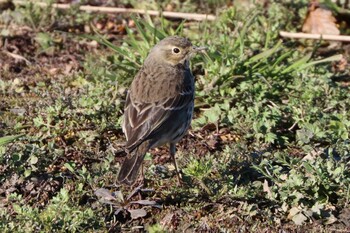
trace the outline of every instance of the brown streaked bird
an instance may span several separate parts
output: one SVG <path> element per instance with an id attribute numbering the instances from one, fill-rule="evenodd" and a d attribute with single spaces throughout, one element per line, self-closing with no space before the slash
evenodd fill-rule
<path id="1" fill-rule="evenodd" d="M 149 149 L 154 148 L 169 143 L 170 147 L 170 154 L 173 160 L 177 174 L 178 182 L 180 182 L 179 173 L 175 158 L 176 144 L 186 133 L 190 125 L 192 118 L 194 106 L 194 96 L 195 90 L 194 83 L 194 79 L 189 66 L 189 61 L 192 55 L 207 48 L 204 47 L 195 47 L 188 39 L 177 36 L 170 36 L 157 43 L 151 50 L 142 67 L 135 77 L 128 92 L 126 100 L 124 112 L 123 131 L 125 133 L 127 141 L 125 147 L 128 154 L 121 167 L 118 177 L 118 182 L 130 185 L 135 182 L 146 153 Z"/>

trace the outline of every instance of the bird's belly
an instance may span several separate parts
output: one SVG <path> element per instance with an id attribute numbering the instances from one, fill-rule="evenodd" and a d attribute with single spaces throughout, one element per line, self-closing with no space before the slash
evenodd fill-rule
<path id="1" fill-rule="evenodd" d="M 177 143 L 186 133 L 191 123 L 193 113 L 194 105 L 193 103 L 192 103 L 188 105 L 187 110 L 182 109 L 174 112 L 167 122 L 165 123 L 163 128 L 157 136 L 153 141 L 151 148 L 154 148 L 163 145 L 167 143 Z"/>

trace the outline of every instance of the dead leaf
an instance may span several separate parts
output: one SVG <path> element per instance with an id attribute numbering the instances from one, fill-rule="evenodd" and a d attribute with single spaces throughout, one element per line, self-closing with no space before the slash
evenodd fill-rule
<path id="1" fill-rule="evenodd" d="M 114 203 L 110 201 L 116 201 L 117 199 L 113 196 L 109 190 L 102 188 L 99 189 L 95 191 L 95 195 L 100 198 L 100 202 L 107 204 L 112 204 Z"/>
<path id="2" fill-rule="evenodd" d="M 147 212 L 143 209 L 135 209 L 131 210 L 128 210 L 131 215 L 131 218 L 134 219 L 140 218 L 146 216 L 147 214 Z"/>
<path id="3" fill-rule="evenodd" d="M 71 63 L 67 64 L 66 64 L 64 72 L 64 74 L 68 75 L 72 70 L 73 68 L 73 64 Z"/>
<path id="4" fill-rule="evenodd" d="M 165 11 L 171 11 L 169 12 L 174 11 L 175 7 L 176 9 L 176 4 L 174 3 L 168 3 L 165 7 Z"/>
<path id="5" fill-rule="evenodd" d="M 124 197 L 121 191 L 115 191 L 114 193 L 113 191 L 113 197 L 114 195 L 119 202 L 124 202 Z"/>
<path id="6" fill-rule="evenodd" d="M 297 207 L 292 207 L 289 211 L 288 217 L 286 218 L 291 219 L 294 217 L 294 216 L 300 212 L 300 209 Z"/>
<path id="7" fill-rule="evenodd" d="M 4 53 L 11 57 L 15 59 L 16 62 L 20 61 L 24 61 L 27 65 L 31 65 L 31 62 L 24 57 L 18 54 L 12 53 L 7 51 L 3 51 Z"/>
<path id="8" fill-rule="evenodd" d="M 305 19 L 303 24 L 302 31 L 306 33 L 319 34 L 339 35 L 340 33 L 339 29 L 338 29 L 336 24 L 336 20 L 333 16 L 331 11 L 321 6 L 317 0 L 313 0 L 310 4 L 308 11 L 308 13 Z"/>
<path id="9" fill-rule="evenodd" d="M 350 227 L 350 208 L 345 208 L 341 210 L 339 216 L 338 214 L 339 222 L 340 222 L 344 224 L 345 226 Z"/>
<path id="10" fill-rule="evenodd" d="M 19 108 L 18 107 L 10 109 L 10 112 L 18 115 L 24 115 L 26 113 L 26 109 L 24 108 Z"/>
<path id="11" fill-rule="evenodd" d="M 136 24 L 135 24 L 134 20 L 130 19 L 128 22 L 128 24 L 127 24 L 129 28 L 134 28 Z"/>
<path id="12" fill-rule="evenodd" d="M 184 214 L 183 210 L 179 209 L 181 210 L 172 211 L 164 216 L 160 221 L 160 225 L 161 225 L 163 229 L 167 229 L 170 232 L 176 232 L 176 231 L 180 224 L 181 218 Z M 186 232 L 191 232 L 189 231 L 183 231 Z"/>
<path id="13" fill-rule="evenodd" d="M 299 213 L 297 214 L 292 218 L 293 222 L 297 225 L 302 225 L 307 219 L 307 218 L 303 213 Z"/>
<path id="14" fill-rule="evenodd" d="M 272 193 L 268 184 L 267 180 L 265 178 L 263 186 L 263 191 L 267 193 L 268 197 L 271 198 L 272 197 Z"/>
<path id="15" fill-rule="evenodd" d="M 286 181 L 288 179 L 288 175 L 286 174 L 282 174 L 282 176 L 281 174 L 279 178 L 284 181 Z"/>
<path id="16" fill-rule="evenodd" d="M 107 30 L 111 30 L 115 28 L 116 25 L 115 24 L 113 21 L 108 21 L 105 26 L 106 26 Z"/>
<path id="17" fill-rule="evenodd" d="M 48 73 L 53 76 L 58 74 L 59 70 L 58 68 L 52 68 L 48 70 Z"/>
<path id="18" fill-rule="evenodd" d="M 334 223 L 338 221 L 338 219 L 332 214 L 328 217 L 327 217 L 325 222 L 324 223 L 324 224 L 329 225 Z"/>
<path id="19" fill-rule="evenodd" d="M 139 200 L 137 201 L 132 201 L 129 203 L 133 204 L 148 205 L 156 205 L 158 204 L 154 201 L 146 200 Z"/>
<path id="20" fill-rule="evenodd" d="M 348 64 L 347 60 L 343 55 L 342 58 L 338 61 L 333 62 L 332 65 L 332 71 L 336 73 L 340 72 L 344 72 L 348 66 Z"/>

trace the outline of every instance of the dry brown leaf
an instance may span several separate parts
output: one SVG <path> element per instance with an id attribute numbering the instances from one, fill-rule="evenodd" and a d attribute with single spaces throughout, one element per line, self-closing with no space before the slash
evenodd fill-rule
<path id="1" fill-rule="evenodd" d="M 111 192 L 109 190 L 102 188 L 100 188 L 96 190 L 95 193 L 96 196 L 109 200 L 116 200 L 116 198 L 112 196 Z"/>
<path id="2" fill-rule="evenodd" d="M 15 59 L 16 62 L 21 61 L 25 61 L 26 64 L 29 65 L 31 64 L 29 60 L 28 60 L 24 57 L 18 54 L 12 53 L 13 52 L 3 51 L 4 53 L 11 57 Z"/>
<path id="3" fill-rule="evenodd" d="M 347 68 L 349 64 L 348 63 L 347 59 L 343 56 L 339 61 L 336 61 L 332 63 L 332 71 L 335 72 L 344 72 Z"/>
<path id="4" fill-rule="evenodd" d="M 134 219 L 141 218 L 147 215 L 147 212 L 143 209 L 131 209 L 133 210 L 128 210 L 130 214 L 132 219 Z"/>
<path id="5" fill-rule="evenodd" d="M 263 185 L 263 191 L 267 193 L 268 197 L 271 198 L 272 197 L 272 193 L 270 188 L 268 184 L 268 182 L 265 178 Z"/>
<path id="6" fill-rule="evenodd" d="M 134 204 L 147 205 L 157 205 L 157 202 L 148 200 L 140 200 L 136 201 L 131 201 L 130 204 Z"/>
<path id="7" fill-rule="evenodd" d="M 333 16 L 331 11 L 327 9 L 320 6 L 318 2 L 319 1 L 312 1 L 310 4 L 307 15 L 302 28 L 302 31 L 306 33 L 316 34 L 320 34 L 339 35 L 340 33 L 339 29 L 338 29 L 336 24 L 336 20 Z"/>
<path id="8" fill-rule="evenodd" d="M 165 11 L 171 11 L 169 12 L 174 11 L 175 7 L 176 9 L 176 4 L 174 3 L 168 3 L 165 7 Z"/>

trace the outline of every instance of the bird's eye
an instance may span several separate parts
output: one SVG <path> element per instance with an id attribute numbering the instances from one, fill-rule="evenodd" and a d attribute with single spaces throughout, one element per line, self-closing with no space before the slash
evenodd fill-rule
<path id="1" fill-rule="evenodd" d="M 178 53 L 180 52 L 180 49 L 176 47 L 174 49 L 173 47 L 173 52 L 177 54 Z"/>

